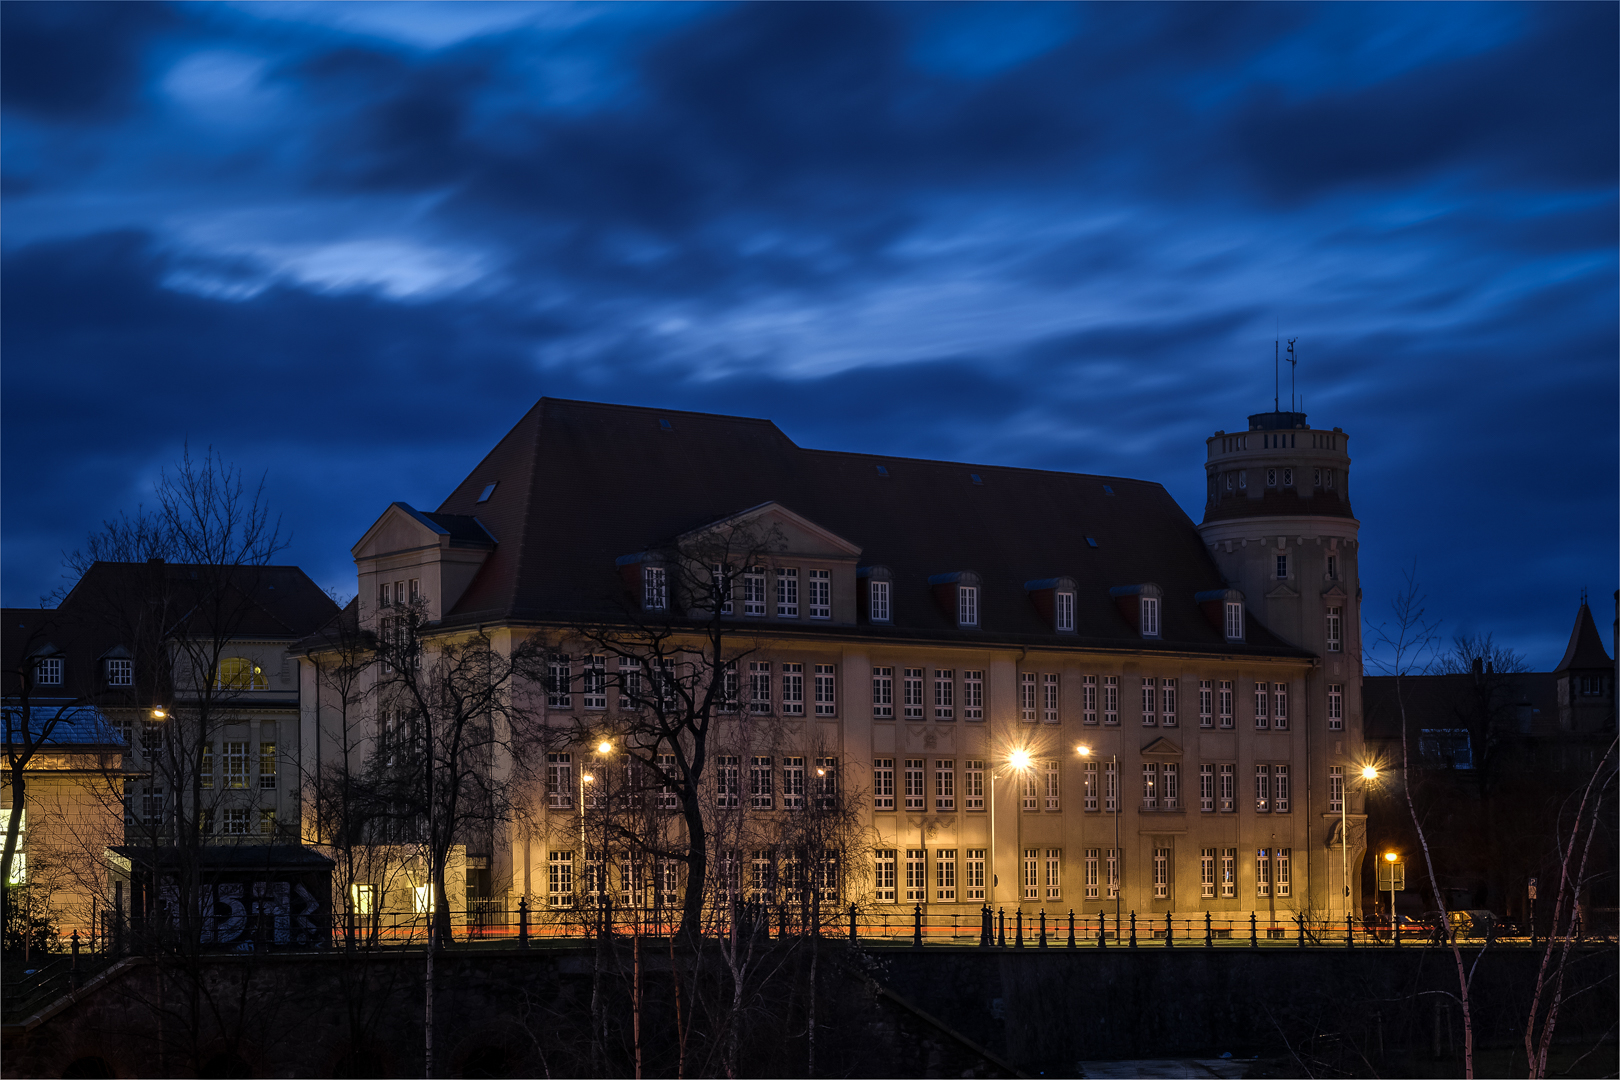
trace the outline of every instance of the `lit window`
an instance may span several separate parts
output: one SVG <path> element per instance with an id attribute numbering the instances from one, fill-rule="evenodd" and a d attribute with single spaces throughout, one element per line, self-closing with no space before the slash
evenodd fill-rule
<path id="1" fill-rule="evenodd" d="M 1074 618 L 1074 611 L 1075 593 L 1061 591 L 1054 594 L 1056 630 L 1062 632 L 1073 631 L 1075 627 Z"/>
<path id="2" fill-rule="evenodd" d="M 958 617 L 959 625 L 965 627 L 977 626 L 979 621 L 977 598 L 977 586 L 961 585 L 958 588 Z"/>
<path id="3" fill-rule="evenodd" d="M 350 891 L 351 911 L 355 914 L 363 916 L 370 916 L 376 913 L 377 886 L 373 884 L 351 884 Z"/>
<path id="4" fill-rule="evenodd" d="M 1158 637 L 1160 633 L 1159 614 L 1159 600 L 1154 597 L 1141 597 L 1141 633 L 1143 637 Z"/>
<path id="5" fill-rule="evenodd" d="M 666 609 L 668 601 L 666 571 L 664 567 L 643 566 L 644 594 L 644 610 L 661 611 Z"/>
<path id="6" fill-rule="evenodd" d="M 809 617 L 813 619 L 830 619 L 831 612 L 830 589 L 830 571 L 823 569 L 813 569 L 808 572 L 809 604 Z"/>
<path id="7" fill-rule="evenodd" d="M 1244 636 L 1244 621 L 1243 606 L 1241 602 L 1231 601 L 1225 603 L 1225 636 L 1230 641 L 1241 641 Z"/>
<path id="8" fill-rule="evenodd" d="M 240 657 L 232 657 L 219 660 L 214 686 L 215 689 L 232 690 L 267 690 L 267 680 L 261 669 L 249 659 Z"/>
<path id="9" fill-rule="evenodd" d="M 125 687 L 133 685 L 133 662 L 128 659 L 112 659 L 108 661 L 107 672 L 108 686 Z"/>
<path id="10" fill-rule="evenodd" d="M 872 707 L 874 719 L 893 719 L 893 669 L 889 667 L 874 667 L 872 677 Z"/>
<path id="11" fill-rule="evenodd" d="M 983 720 L 983 670 L 965 670 L 963 674 L 962 687 L 962 713 L 964 720 L 974 721 Z"/>
<path id="12" fill-rule="evenodd" d="M 776 571 L 777 579 L 777 592 L 776 615 L 780 618 L 797 618 L 799 605 L 798 590 L 798 570 L 794 568 L 780 568 Z"/>
<path id="13" fill-rule="evenodd" d="M 1327 726 L 1329 730 L 1343 730 L 1343 684 L 1328 684 L 1327 691 Z"/>
<path id="14" fill-rule="evenodd" d="M 868 585 L 869 591 L 869 616 L 871 621 L 875 623 L 885 623 L 890 621 L 890 583 L 886 581 L 870 581 Z"/>
<path id="15" fill-rule="evenodd" d="M 274 810 L 266 809 L 259 811 L 259 834 L 264 837 L 273 837 L 275 833 L 275 826 L 276 814 Z"/>

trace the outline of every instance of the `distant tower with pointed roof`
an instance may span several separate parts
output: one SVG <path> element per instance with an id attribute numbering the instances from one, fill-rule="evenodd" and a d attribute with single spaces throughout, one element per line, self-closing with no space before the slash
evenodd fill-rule
<path id="1" fill-rule="evenodd" d="M 1558 723 L 1561 732 L 1592 733 L 1612 730 L 1615 722 L 1614 663 L 1605 648 L 1586 599 L 1583 595 L 1565 654 L 1555 670 Z"/>

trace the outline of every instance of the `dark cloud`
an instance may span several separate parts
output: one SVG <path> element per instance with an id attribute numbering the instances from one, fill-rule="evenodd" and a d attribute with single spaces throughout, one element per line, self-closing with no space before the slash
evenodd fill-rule
<path id="1" fill-rule="evenodd" d="M 164 5 L 140 2 L 47 3 L 9 0 L 0 6 L 0 91 L 5 106 L 56 121 L 107 121 L 127 112 L 140 97 L 142 50 L 153 35 L 176 22 Z"/>

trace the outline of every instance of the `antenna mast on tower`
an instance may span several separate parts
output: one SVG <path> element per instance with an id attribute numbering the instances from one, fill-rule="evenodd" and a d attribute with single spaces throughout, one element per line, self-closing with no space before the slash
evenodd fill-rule
<path id="1" fill-rule="evenodd" d="M 1280 411 L 1280 366 L 1279 353 L 1280 345 L 1278 339 L 1274 339 L 1274 412 Z"/>
<path id="2" fill-rule="evenodd" d="M 1295 411 L 1295 380 L 1297 373 L 1298 358 L 1296 352 L 1296 343 L 1298 339 L 1294 338 L 1289 340 L 1288 350 L 1291 367 L 1291 411 Z"/>

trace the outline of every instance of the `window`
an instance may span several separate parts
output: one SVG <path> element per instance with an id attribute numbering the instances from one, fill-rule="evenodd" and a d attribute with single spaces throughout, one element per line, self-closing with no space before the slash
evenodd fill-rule
<path id="1" fill-rule="evenodd" d="M 666 571 L 664 567 L 652 566 L 643 566 L 644 610 L 661 611 L 666 609 L 668 605 Z"/>
<path id="2" fill-rule="evenodd" d="M 1215 811 L 1215 767 L 1211 764 L 1200 764 L 1199 783 L 1200 811 L 1206 813 Z"/>
<path id="3" fill-rule="evenodd" d="M 238 691 L 265 690 L 269 687 L 261 668 L 248 659 L 240 657 L 229 657 L 219 661 L 213 689 Z M 60 672 L 60 660 L 56 660 Z"/>
<path id="4" fill-rule="evenodd" d="M 1236 894 L 1235 870 L 1237 850 L 1233 848 L 1225 848 L 1221 850 L 1220 863 L 1220 897 L 1225 898 L 1234 898 Z"/>
<path id="5" fill-rule="evenodd" d="M 1283 470 L 1283 486 L 1293 486 L 1293 471 L 1290 467 Z"/>
<path id="6" fill-rule="evenodd" d="M 1019 774 L 1018 780 L 1021 791 L 1021 810 L 1028 812 L 1033 812 L 1039 810 L 1039 799 L 1038 788 L 1039 784 L 1038 767 L 1032 763 L 1030 767 Z"/>
<path id="7" fill-rule="evenodd" d="M 794 568 L 780 568 L 776 571 L 777 579 L 777 592 L 776 615 L 780 618 L 798 618 L 798 570 Z"/>
<path id="8" fill-rule="evenodd" d="M 1288 577 L 1288 555 L 1284 554 L 1277 554 L 1275 557 L 1275 575 L 1278 580 L 1286 580 Z"/>
<path id="9" fill-rule="evenodd" d="M 965 627 L 972 627 L 977 626 L 979 621 L 977 597 L 978 590 L 977 586 L 965 585 L 959 585 L 957 591 L 959 625 Z"/>
<path id="10" fill-rule="evenodd" d="M 619 687 L 618 708 L 622 711 L 632 711 L 640 706 L 642 695 L 642 664 L 639 659 L 622 657 L 618 659 Z"/>
<path id="11" fill-rule="evenodd" d="M 1161 724 L 1166 727 L 1175 726 L 1177 722 L 1177 681 L 1173 679 L 1162 679 L 1161 684 Z"/>
<path id="12" fill-rule="evenodd" d="M 570 674 L 569 657 L 565 655 L 554 655 L 550 659 L 548 666 L 547 695 L 547 706 L 554 709 L 568 709 L 572 707 L 570 688 L 571 678 Z"/>
<path id="13" fill-rule="evenodd" d="M 1328 652 L 1342 652 L 1342 620 L 1343 609 L 1339 606 L 1329 606 L 1326 612 L 1326 648 Z"/>
<path id="14" fill-rule="evenodd" d="M 1217 775 L 1218 785 L 1217 789 L 1218 811 L 1223 812 L 1235 812 L 1236 807 L 1235 792 L 1235 765 L 1231 763 L 1222 763 L 1217 766 Z"/>
<path id="15" fill-rule="evenodd" d="M 277 773 L 276 744 L 272 742 L 262 742 L 260 746 L 259 763 L 259 780 L 258 787 L 262 790 L 274 790 L 276 786 Z"/>
<path id="16" fill-rule="evenodd" d="M 808 572 L 808 593 L 809 617 L 813 619 L 830 619 L 831 613 L 830 586 L 830 571 L 823 569 L 813 569 Z"/>
<path id="17" fill-rule="evenodd" d="M 1143 763 L 1142 768 L 1142 808 L 1148 810 L 1156 809 L 1158 805 L 1159 785 L 1157 763 Z"/>
<path id="18" fill-rule="evenodd" d="M 879 902 L 895 902 L 897 894 L 896 889 L 896 851 L 892 849 L 880 849 L 875 852 L 874 899 Z"/>
<path id="19" fill-rule="evenodd" d="M 1255 810 L 1259 813 L 1266 813 L 1270 811 L 1270 771 L 1269 766 L 1261 764 L 1255 766 L 1254 778 L 1255 788 Z"/>
<path id="20" fill-rule="evenodd" d="M 963 719 L 969 721 L 979 721 L 983 719 L 983 670 L 964 670 L 962 685 L 962 711 Z"/>
<path id="21" fill-rule="evenodd" d="M 1224 680 L 1219 683 L 1219 727 L 1223 729 L 1231 729 L 1234 725 L 1232 681 Z"/>
<path id="22" fill-rule="evenodd" d="M 985 809 L 984 800 L 984 761 L 977 759 L 968 759 L 963 762 L 963 791 L 964 809 L 981 811 Z"/>
<path id="23" fill-rule="evenodd" d="M 1043 691 L 1042 704 L 1042 719 L 1044 723 L 1055 724 L 1059 722 L 1059 675 L 1055 673 L 1045 673 L 1042 677 L 1042 687 Z"/>
<path id="24" fill-rule="evenodd" d="M 1161 804 L 1164 809 L 1173 811 L 1180 809 L 1179 796 L 1179 765 L 1175 763 L 1164 763 L 1161 767 Z"/>
<path id="25" fill-rule="evenodd" d="M 1141 597 L 1140 617 L 1141 633 L 1143 637 L 1156 637 L 1160 636 L 1159 613 L 1159 599 L 1155 597 Z"/>
<path id="26" fill-rule="evenodd" d="M 837 797 L 837 760 L 832 757 L 816 757 L 815 764 L 814 792 L 818 809 L 829 810 L 835 808 Z"/>
<path id="27" fill-rule="evenodd" d="M 414 578 L 409 580 L 409 601 L 414 604 L 420 601 L 421 597 L 420 580 Z"/>
<path id="28" fill-rule="evenodd" d="M 1087 675 L 1082 677 L 1082 716 L 1084 724 L 1093 725 L 1097 724 L 1097 696 L 1096 675 Z"/>
<path id="29" fill-rule="evenodd" d="M 1045 850 L 1044 875 L 1044 900 L 1061 900 L 1061 848 L 1049 848 Z"/>
<path id="30" fill-rule="evenodd" d="M 751 761 L 750 774 L 750 807 L 754 810 L 770 810 L 774 808 L 773 787 L 773 774 L 771 757 L 766 756 L 754 756 Z"/>
<path id="31" fill-rule="evenodd" d="M 1431 728 L 1420 730 L 1419 752 L 1426 765 L 1432 768 L 1460 770 L 1471 770 L 1473 766 L 1470 733 L 1466 728 Z"/>
<path id="32" fill-rule="evenodd" d="M 1329 766 L 1329 813 L 1342 813 L 1344 809 L 1344 772 L 1342 766 Z"/>
<path id="33" fill-rule="evenodd" d="M 548 859 L 548 905 L 555 908 L 574 907 L 574 853 L 570 851 L 550 851 Z"/>
<path id="34" fill-rule="evenodd" d="M 1021 673 L 1020 680 L 1020 715 L 1022 721 L 1033 723 L 1036 719 L 1036 708 L 1037 688 L 1036 675 L 1032 673 Z"/>
<path id="35" fill-rule="evenodd" d="M 732 713 L 737 710 L 739 702 L 739 677 L 736 660 L 725 661 L 721 668 L 721 682 L 718 706 L 721 712 Z"/>
<path id="36" fill-rule="evenodd" d="M 1118 676 L 1104 676 L 1103 681 L 1103 721 L 1105 725 L 1118 725 Z"/>
<path id="37" fill-rule="evenodd" d="M 1215 894 L 1215 881 L 1217 852 L 1215 848 L 1202 848 L 1200 858 L 1200 894 L 1202 898 L 1213 898 Z"/>
<path id="38" fill-rule="evenodd" d="M 766 615 L 766 576 L 762 567 L 750 567 L 743 573 L 743 612 L 745 616 L 760 617 Z"/>
<path id="39" fill-rule="evenodd" d="M 1098 774 L 1097 763 L 1093 761 L 1086 761 L 1083 768 L 1083 810 L 1093 812 L 1098 809 Z"/>
<path id="40" fill-rule="evenodd" d="M 1155 848 L 1153 856 L 1153 887 L 1155 899 L 1167 899 L 1170 894 L 1170 850 L 1165 848 Z"/>
<path id="41" fill-rule="evenodd" d="M 782 714 L 790 716 L 804 716 L 804 688 L 803 665 L 799 663 L 783 663 L 781 680 L 782 692 Z"/>
<path id="42" fill-rule="evenodd" d="M 547 753 L 547 789 L 549 806 L 554 809 L 567 809 L 573 806 L 573 785 L 571 753 Z"/>
<path id="43" fill-rule="evenodd" d="M 1270 896 L 1271 878 L 1270 853 L 1268 849 L 1258 849 L 1256 859 L 1256 895 L 1263 898 Z"/>
<path id="44" fill-rule="evenodd" d="M 1241 641 L 1244 637 L 1244 621 L 1243 606 L 1241 602 L 1227 601 L 1224 606 L 1225 611 L 1224 624 L 1226 638 L 1231 641 Z"/>
<path id="45" fill-rule="evenodd" d="M 1277 469 L 1268 469 L 1266 472 L 1266 483 L 1268 487 L 1275 487 L 1277 484 Z"/>
<path id="46" fill-rule="evenodd" d="M 200 786 L 204 789 L 213 789 L 215 781 L 214 748 L 212 741 L 202 747 L 200 771 Z"/>
<path id="47" fill-rule="evenodd" d="M 874 667 L 872 677 L 872 709 L 874 719 L 893 719 L 893 669 L 889 667 Z"/>
<path id="48" fill-rule="evenodd" d="M 606 688 L 605 659 L 600 656 L 585 656 L 582 661 L 582 688 L 583 706 L 587 709 L 606 709 Z"/>
<path id="49" fill-rule="evenodd" d="M 133 662 L 128 659 L 112 659 L 107 662 L 107 681 L 109 686 L 118 687 L 127 687 L 133 685 Z"/>
<path id="50" fill-rule="evenodd" d="M 754 850 L 750 863 L 750 884 L 748 899 L 754 902 L 769 902 L 774 893 L 774 870 L 771 850 Z"/>
<path id="51" fill-rule="evenodd" d="M 1021 897 L 1026 900 L 1039 900 L 1040 882 L 1039 878 L 1041 849 L 1037 848 L 1024 848 L 1022 883 Z"/>
<path id="52" fill-rule="evenodd" d="M 248 835 L 248 810 L 244 808 L 232 808 L 224 810 L 222 832 L 226 835 Z"/>
<path id="53" fill-rule="evenodd" d="M 964 900 L 984 900 L 986 896 L 986 849 L 966 849 L 963 867 L 963 874 L 965 894 Z"/>
<path id="54" fill-rule="evenodd" d="M 1048 811 L 1060 811 L 1060 803 L 1061 762 L 1055 759 L 1049 759 L 1044 763 L 1045 790 L 1044 808 Z"/>
<path id="55" fill-rule="evenodd" d="M 63 682 L 64 662 L 61 657 L 44 657 L 35 662 L 35 684 L 43 686 L 60 686 Z"/>
<path id="56" fill-rule="evenodd" d="M 1327 726 L 1329 730 L 1343 730 L 1343 684 L 1327 684 Z"/>
<path id="57" fill-rule="evenodd" d="M 924 701 L 923 697 L 924 669 L 920 668 L 904 668 L 903 697 L 904 718 L 908 720 L 924 720 Z"/>
<path id="58" fill-rule="evenodd" d="M 1212 728 L 1214 723 L 1213 714 L 1213 685 L 1211 680 L 1200 680 L 1198 686 L 1199 727 L 1204 728 Z"/>
<path id="59" fill-rule="evenodd" d="M 874 758 L 873 767 L 873 804 L 875 810 L 895 810 L 895 793 L 894 758 Z"/>
<path id="60" fill-rule="evenodd" d="M 835 675 L 833 665 L 817 664 L 814 668 L 814 696 L 815 715 L 819 717 L 828 717 L 836 715 Z"/>
<path id="61" fill-rule="evenodd" d="M 1329 489 L 1333 488 L 1335 484 L 1334 470 L 1327 468 L 1324 472 L 1325 487 Z"/>
<path id="62" fill-rule="evenodd" d="M 1326 558 L 1326 575 L 1329 580 L 1337 580 L 1338 576 L 1337 570 L 1338 560 L 1336 554 L 1329 554 Z"/>
<path id="63" fill-rule="evenodd" d="M 733 755 L 721 755 L 716 758 L 717 804 L 721 809 L 733 809 L 738 807 L 740 799 L 739 786 L 739 758 Z"/>
<path id="64" fill-rule="evenodd" d="M 937 759 L 935 763 L 934 779 L 935 777 L 934 807 L 936 811 L 949 812 L 956 810 L 955 777 L 955 764 L 953 759 Z"/>
<path id="65" fill-rule="evenodd" d="M 262 808 L 259 812 L 259 835 L 266 837 L 272 837 L 275 833 L 275 822 L 276 814 L 274 810 Z"/>
<path id="66" fill-rule="evenodd" d="M 659 906 L 666 908 L 674 907 L 679 903 L 680 881 L 680 863 L 674 859 L 660 859 L 657 864 L 656 899 Z"/>
<path id="67" fill-rule="evenodd" d="M 1272 795 L 1274 811 L 1278 813 L 1287 813 L 1290 809 L 1290 778 L 1288 765 L 1279 764 L 1272 767 Z"/>
<path id="68" fill-rule="evenodd" d="M 907 849 L 905 867 L 905 898 L 907 902 L 922 902 L 927 900 L 926 891 L 926 849 Z"/>
<path id="69" fill-rule="evenodd" d="M 869 596 L 869 619 L 875 623 L 885 623 L 890 621 L 890 583 L 886 581 L 874 581 L 868 582 Z"/>
<path id="70" fill-rule="evenodd" d="M 225 764 L 225 787 L 232 789 L 246 789 L 248 785 L 248 743 L 244 741 L 226 741 L 223 745 Z"/>
<path id="71" fill-rule="evenodd" d="M 946 670 L 936 669 L 934 673 L 934 719 L 948 721 L 954 719 L 954 670 Z"/>
<path id="72" fill-rule="evenodd" d="M 749 712 L 754 715 L 769 715 L 771 711 L 771 666 L 769 662 L 761 661 L 750 661 L 750 693 Z"/>
<path id="73" fill-rule="evenodd" d="M 1156 726 L 1156 704 L 1157 692 L 1156 679 L 1145 677 L 1141 679 L 1142 722 L 1143 726 Z"/>
<path id="74" fill-rule="evenodd" d="M 1263 682 L 1256 682 L 1254 690 L 1254 705 L 1255 727 L 1260 730 L 1269 727 L 1269 701 L 1268 684 Z"/>
<path id="75" fill-rule="evenodd" d="M 1098 875 L 1101 850 L 1093 848 L 1086 850 L 1083 860 L 1083 886 L 1085 899 L 1099 899 L 1099 884 Z"/>
<path id="76" fill-rule="evenodd" d="M 954 902 L 956 898 L 956 849 L 938 849 L 935 855 L 935 865 L 936 901 Z"/>
<path id="77" fill-rule="evenodd" d="M 1117 763 L 1112 761 L 1105 764 L 1104 775 L 1105 779 L 1104 788 L 1105 811 L 1112 813 L 1116 811 L 1118 803 L 1118 774 Z"/>
<path id="78" fill-rule="evenodd" d="M 1275 883 L 1276 895 L 1280 898 L 1285 898 L 1291 896 L 1291 848 L 1282 848 L 1275 851 L 1274 861 Z"/>
<path id="79" fill-rule="evenodd" d="M 926 800 L 925 759 L 904 759 L 904 806 L 907 811 L 923 812 L 927 809 Z"/>
<path id="80" fill-rule="evenodd" d="M 1107 898 L 1116 898 L 1120 892 L 1120 850 L 1116 849 L 1108 849 L 1106 861 L 1106 872 Z"/>
<path id="81" fill-rule="evenodd" d="M 674 784 L 666 783 L 661 785 L 654 799 L 655 810 L 675 810 L 679 806 Z M 672 778 L 678 774 L 675 754 L 657 754 L 656 762 L 658 769 L 664 776 Z"/>
<path id="82" fill-rule="evenodd" d="M 1075 593 L 1060 590 L 1054 594 L 1055 620 L 1056 630 L 1060 632 L 1071 632 L 1075 629 L 1074 614 Z"/>
<path id="83" fill-rule="evenodd" d="M 1241 469 L 1238 473 L 1238 485 L 1239 489 L 1246 489 L 1246 471 Z"/>

